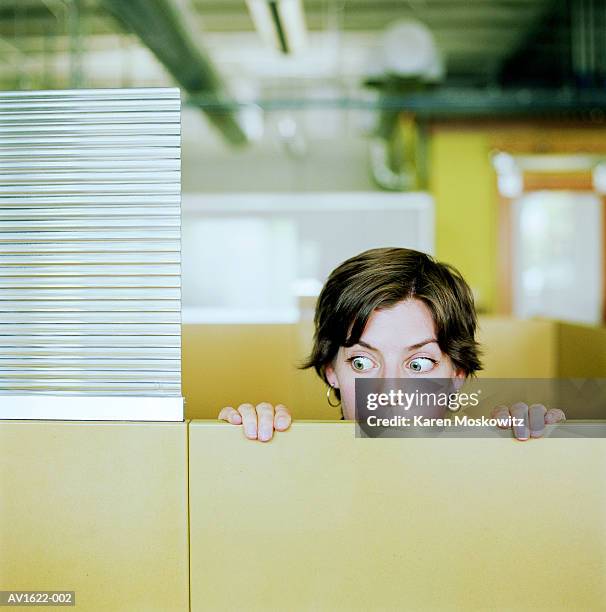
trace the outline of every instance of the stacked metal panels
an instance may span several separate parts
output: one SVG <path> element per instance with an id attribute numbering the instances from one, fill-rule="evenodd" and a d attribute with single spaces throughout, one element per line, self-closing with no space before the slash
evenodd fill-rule
<path id="1" fill-rule="evenodd" d="M 182 420 L 180 343 L 181 299 L 180 241 L 180 97 L 178 89 L 149 89 L 46 91 L 0 93 L 0 418 L 24 418 Z"/>

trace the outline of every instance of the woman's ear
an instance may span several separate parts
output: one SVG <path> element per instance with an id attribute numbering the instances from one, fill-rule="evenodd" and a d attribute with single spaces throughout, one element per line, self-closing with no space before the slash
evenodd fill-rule
<path id="1" fill-rule="evenodd" d="M 466 376 L 465 372 L 461 369 L 456 369 L 453 381 L 454 387 L 456 389 L 454 390 L 458 392 L 465 382 L 466 378 Z"/>
<path id="2" fill-rule="evenodd" d="M 333 388 L 339 389 L 338 379 L 337 379 L 335 371 L 333 366 L 334 365 L 330 364 L 325 367 L 325 376 L 329 383 Z"/>

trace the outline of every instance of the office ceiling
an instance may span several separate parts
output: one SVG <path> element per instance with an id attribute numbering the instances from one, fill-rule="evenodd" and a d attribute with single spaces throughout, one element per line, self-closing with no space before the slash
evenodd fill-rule
<path id="1" fill-rule="evenodd" d="M 540 30 L 568 3 L 549 0 L 304 0 L 304 7 L 307 25 L 312 35 L 331 35 L 340 37 L 340 65 L 351 74 L 353 65 L 361 66 L 366 48 L 375 44 L 379 33 L 396 20 L 410 18 L 421 20 L 430 28 L 446 61 L 448 83 L 468 85 L 491 85 L 532 41 L 554 58 L 570 54 L 569 46 L 556 40 L 544 40 Z M 89 53 L 142 43 L 125 33 L 123 28 L 101 5 L 99 0 L 84 0 L 80 21 L 70 18 L 69 0 L 0 0 L 0 81 L 6 87 L 30 56 L 47 58 L 53 54 L 68 53 L 74 46 L 68 32 L 78 33 L 83 37 L 81 47 Z M 244 0 L 185 0 L 193 15 L 192 26 L 221 71 L 223 63 L 228 71 L 240 64 L 244 72 L 254 70 L 253 63 L 267 57 L 254 27 Z M 264 62 L 264 78 L 279 77 L 285 71 L 284 62 Z M 154 76 L 157 82 L 169 78 L 163 72 Z M 97 84 L 93 70 L 88 81 Z M 107 84 L 107 74 L 98 83 Z"/>

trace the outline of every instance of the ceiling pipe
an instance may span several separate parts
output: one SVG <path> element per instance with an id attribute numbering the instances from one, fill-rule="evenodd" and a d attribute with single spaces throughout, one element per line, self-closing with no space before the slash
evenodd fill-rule
<path id="1" fill-rule="evenodd" d="M 191 96 L 205 102 L 203 110 L 210 120 L 230 143 L 239 145 L 247 142 L 247 135 L 233 109 L 227 102 L 229 98 L 222 80 L 206 54 L 197 44 L 184 15 L 184 7 L 176 4 L 174 0 L 101 0 L 102 5 L 110 11 L 129 30 L 135 33 L 168 70 L 177 82 Z"/>
<path id="2" fill-rule="evenodd" d="M 280 50 L 283 54 L 293 54 L 305 48 L 307 41 L 307 31 L 304 11 L 301 0 L 246 0 L 252 20 L 258 33 L 265 43 Z"/>

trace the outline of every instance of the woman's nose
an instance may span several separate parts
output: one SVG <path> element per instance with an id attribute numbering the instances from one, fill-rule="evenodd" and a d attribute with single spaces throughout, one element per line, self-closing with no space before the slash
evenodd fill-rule
<path id="1" fill-rule="evenodd" d="M 388 378 L 401 378 L 406 376 L 406 372 L 399 361 L 388 361 L 384 363 L 383 373 L 383 377 Z"/>

